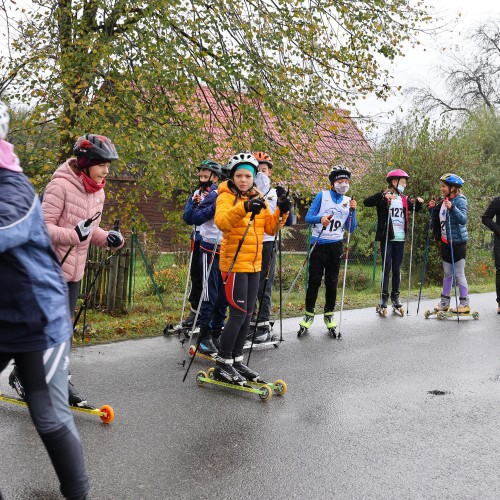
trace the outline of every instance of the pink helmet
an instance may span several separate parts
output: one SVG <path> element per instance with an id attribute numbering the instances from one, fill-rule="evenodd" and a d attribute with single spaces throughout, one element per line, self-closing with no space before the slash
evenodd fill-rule
<path id="1" fill-rule="evenodd" d="M 392 179 L 396 179 L 403 178 L 409 179 L 409 176 L 404 170 L 400 169 L 396 169 L 389 172 L 386 177 L 386 181 L 390 182 Z"/>

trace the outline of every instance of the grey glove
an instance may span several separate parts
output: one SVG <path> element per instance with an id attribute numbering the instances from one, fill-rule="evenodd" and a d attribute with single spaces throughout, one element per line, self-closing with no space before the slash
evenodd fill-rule
<path id="1" fill-rule="evenodd" d="M 88 219 L 84 220 L 81 220 L 74 228 L 78 236 L 80 242 L 82 242 L 86 240 L 90 234 L 92 230 L 92 219 Z"/>

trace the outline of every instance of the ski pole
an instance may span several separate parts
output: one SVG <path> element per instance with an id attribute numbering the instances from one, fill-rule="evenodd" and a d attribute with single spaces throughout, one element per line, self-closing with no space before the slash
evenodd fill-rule
<path id="1" fill-rule="evenodd" d="M 342 316 L 344 302 L 345 288 L 348 262 L 350 247 L 350 242 L 351 232 L 350 232 L 352 225 L 352 218 L 354 210 L 353 208 L 349 208 L 349 214 L 348 223 L 349 221 L 347 236 L 347 243 L 345 253 L 345 260 L 343 280 L 341 302 L 339 321 L 338 336 L 339 338 L 341 334 Z"/>
<path id="2" fill-rule="evenodd" d="M 278 245 L 278 249 L 279 281 L 279 305 L 280 309 L 279 310 L 280 332 L 280 342 L 284 341 L 283 340 L 283 329 L 282 325 L 283 319 L 282 310 L 283 306 L 282 287 L 282 245 L 281 230 L 281 226 L 279 227 L 278 238 L 279 242 Z"/>
<path id="3" fill-rule="evenodd" d="M 260 319 L 263 297 L 265 296 L 269 282 L 273 259 L 275 259 L 276 253 L 276 248 L 277 238 L 275 237 L 273 241 L 273 247 L 271 253 L 270 259 L 267 270 L 264 282 L 262 294 L 259 301 L 259 305 L 255 323 L 249 352 L 247 360 L 247 365 L 248 367 L 253 347 L 255 338 L 258 325 Z M 280 228 L 282 220 L 282 216 L 280 214 L 278 226 Z"/>
<path id="4" fill-rule="evenodd" d="M 452 268 L 452 273 L 454 290 L 456 306 L 457 322 L 461 321 L 458 309 L 458 299 L 456 282 L 455 265 L 454 259 L 453 244 L 451 230 L 451 219 L 449 210 L 447 210 L 447 220 L 449 232 L 449 243 L 451 260 Z M 446 197 L 444 201 L 448 201 Z"/>
<path id="5" fill-rule="evenodd" d="M 187 272 L 186 282 L 184 294 L 180 320 L 179 324 L 182 324 L 186 303 L 190 277 L 191 273 L 191 269 L 193 258 L 195 242 L 196 234 L 196 226 L 192 226 L 192 234 L 189 260 Z M 179 335 L 181 330 L 179 329 Z"/>
<path id="6" fill-rule="evenodd" d="M 412 221 L 411 232 L 410 255 L 409 269 L 408 278 L 408 283 L 407 306 L 407 310 L 406 312 L 408 316 L 409 314 L 409 305 L 410 295 L 411 279 L 412 263 L 413 245 L 414 231 L 415 213 L 416 197 L 414 197 L 413 205 L 412 210 Z"/>
<path id="7" fill-rule="evenodd" d="M 188 346 L 187 356 L 183 362 L 182 366 L 185 366 L 186 361 L 189 356 L 189 347 L 191 344 L 192 339 L 203 300 L 205 294 L 208 286 L 209 278 L 217 250 L 218 242 L 218 237 L 217 239 L 212 252 L 209 266 L 207 270 L 206 278 L 204 282 L 202 291 L 198 305 L 193 324 L 191 328 L 189 339 Z M 195 356 L 201 342 L 201 337 L 202 336 L 198 335 L 197 343 L 195 352 L 191 359 L 182 381 L 184 382 L 186 378 Z"/>
<path id="8" fill-rule="evenodd" d="M 302 271 L 305 267 L 314 249 L 322 235 L 324 230 L 325 230 L 325 226 L 322 226 L 322 228 L 318 236 L 318 237 L 308 252 L 301 266 L 290 287 L 285 296 L 284 301 L 286 303 L 288 298 L 296 283 Z"/>
<path id="9" fill-rule="evenodd" d="M 434 211 L 435 207 L 431 207 L 429 221 L 427 227 L 427 234 L 422 269 L 420 281 L 420 285 L 418 301 L 417 308 L 417 314 L 418 316 L 421 299 L 423 284 L 424 281 L 427 262 L 429 251 L 431 229 Z"/>

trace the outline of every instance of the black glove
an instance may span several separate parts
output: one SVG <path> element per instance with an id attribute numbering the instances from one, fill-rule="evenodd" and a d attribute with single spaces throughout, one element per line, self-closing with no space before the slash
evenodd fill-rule
<path id="1" fill-rule="evenodd" d="M 254 198 L 244 202 L 244 207 L 247 212 L 250 212 L 256 215 L 257 215 L 261 212 L 262 208 L 266 208 L 267 205 L 266 205 L 265 201 L 260 198 Z"/>
<path id="2" fill-rule="evenodd" d="M 286 190 L 283 186 L 277 185 L 275 189 L 276 190 L 277 198 L 281 198 L 282 196 L 286 195 Z"/>
<path id="3" fill-rule="evenodd" d="M 285 196 L 285 197 L 278 199 L 277 205 L 280 211 L 281 214 L 286 213 L 290 211 L 292 207 L 292 203 L 290 199 L 290 198 Z"/>
<path id="4" fill-rule="evenodd" d="M 108 232 L 107 241 L 107 243 L 109 248 L 115 248 L 120 247 L 124 240 L 122 234 L 118 231 L 112 230 Z"/>
<path id="5" fill-rule="evenodd" d="M 92 219 L 88 219 L 84 220 L 81 220 L 74 228 L 78 236 L 80 242 L 81 242 L 85 241 L 88 237 L 92 230 Z"/>

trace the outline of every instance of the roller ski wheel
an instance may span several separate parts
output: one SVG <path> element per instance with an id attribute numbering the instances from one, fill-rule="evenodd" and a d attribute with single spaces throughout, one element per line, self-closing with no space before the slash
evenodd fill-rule
<path id="1" fill-rule="evenodd" d="M 309 331 L 306 327 L 302 326 L 301 325 L 297 333 L 297 337 L 301 337 L 302 335 L 310 333 L 309 332 Z"/>
<path id="2" fill-rule="evenodd" d="M 397 307 L 393 306 L 393 314 L 400 315 L 398 316 L 404 317 L 405 313 L 405 311 L 403 307 Z"/>
<path id="3" fill-rule="evenodd" d="M 247 382 L 243 385 L 233 384 L 216 380 L 213 377 L 213 368 L 208 370 L 208 374 L 203 371 L 199 371 L 196 376 L 196 384 L 201 387 L 206 384 L 210 384 L 250 393 L 256 394 L 261 400 L 266 401 L 271 400 L 273 393 L 271 386 L 267 384 L 251 383 Z"/>
<path id="4" fill-rule="evenodd" d="M 114 421 L 115 416 L 114 411 L 112 407 L 108 405 L 104 405 L 99 408 L 86 404 L 82 406 L 77 406 L 69 405 L 69 409 L 74 412 L 85 413 L 93 415 L 98 416 L 104 424 L 109 424 Z M 4 395 L 0 392 L 0 401 L 15 404 L 19 406 L 26 407 L 28 406 L 25 400 L 18 397 L 9 397 Z"/>
<path id="5" fill-rule="evenodd" d="M 331 327 L 333 328 L 328 329 L 328 335 L 333 338 L 335 339 L 337 338 L 336 327 Z"/>
<path id="6" fill-rule="evenodd" d="M 377 305 L 376 308 L 376 313 L 380 315 L 382 317 L 386 317 L 387 315 L 387 307 L 383 307 L 379 305 Z"/>
<path id="7" fill-rule="evenodd" d="M 427 309 L 424 313 L 424 317 L 425 319 L 429 319 L 429 318 L 433 313 L 432 311 L 428 310 Z"/>

